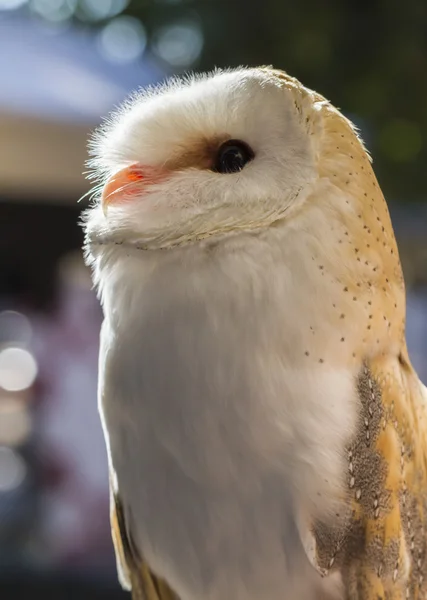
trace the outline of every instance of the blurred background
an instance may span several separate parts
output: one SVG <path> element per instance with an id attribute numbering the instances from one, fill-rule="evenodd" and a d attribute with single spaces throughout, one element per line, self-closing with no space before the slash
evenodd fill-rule
<path id="1" fill-rule="evenodd" d="M 293 74 L 337 104 L 358 125 L 374 159 L 377 176 L 389 202 L 403 263 L 408 295 L 408 340 L 411 357 L 422 378 L 427 381 L 427 189 L 425 173 L 427 158 L 427 3 L 416 0 L 331 1 L 326 5 L 311 0 L 0 0 L 0 597 L 6 600 L 33 597 L 64 599 L 127 598 L 118 586 L 108 521 L 108 489 L 106 456 L 96 405 L 98 334 L 102 316 L 81 256 L 82 233 L 76 222 L 86 201 L 77 202 L 89 189 L 84 176 L 87 137 L 104 115 L 135 88 L 158 82 L 173 73 L 224 66 L 272 64 Z"/>

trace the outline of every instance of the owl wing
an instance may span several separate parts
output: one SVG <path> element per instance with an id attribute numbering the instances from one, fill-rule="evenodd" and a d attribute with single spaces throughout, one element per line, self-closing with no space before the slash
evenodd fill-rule
<path id="1" fill-rule="evenodd" d="M 126 525 L 124 512 L 118 491 L 116 491 L 110 480 L 110 516 L 113 542 L 116 556 L 117 566 L 120 583 L 124 589 L 131 590 L 132 596 L 132 600 L 179 600 L 177 596 L 171 591 L 165 582 L 154 575 L 141 557 L 136 549 L 131 536 Z"/>
<path id="2" fill-rule="evenodd" d="M 348 469 L 345 507 L 342 517 L 332 523 L 303 523 L 300 532 L 307 555 L 314 567 L 324 576 L 336 570 L 340 571 L 348 600 L 416 600 L 424 597 L 427 590 L 427 447 L 426 443 L 427 425 L 427 393 L 411 367 L 407 355 L 401 355 L 399 360 L 391 360 L 386 357 L 374 360 L 364 366 L 357 382 L 360 407 L 358 432 L 347 450 Z"/>

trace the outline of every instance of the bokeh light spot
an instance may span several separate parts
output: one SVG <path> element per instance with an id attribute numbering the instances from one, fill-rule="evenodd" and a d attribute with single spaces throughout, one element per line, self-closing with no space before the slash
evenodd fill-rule
<path id="1" fill-rule="evenodd" d="M 174 67 L 187 67 L 193 64 L 200 56 L 204 44 L 203 35 L 200 27 L 196 22 L 190 21 L 185 21 L 160 28 L 156 35 L 154 42 L 154 50 L 159 57 Z"/>
<path id="2" fill-rule="evenodd" d="M 37 364 L 34 358 L 30 352 L 24 349 L 16 347 L 8 347 L 0 352 L 0 387 L 8 391 L 13 392 L 20 391 L 26 389 L 32 385 L 37 375 Z"/>
<path id="3" fill-rule="evenodd" d="M 27 474 L 27 468 L 25 463 L 21 456 L 11 449 L 6 447 L 0 447 L 0 492 L 6 492 L 14 490 L 22 484 Z"/>
<path id="4" fill-rule="evenodd" d="M 30 0 L 30 8 L 37 14 L 48 21 L 57 22 L 65 21 L 71 18 L 75 11 L 77 4 L 77 0 Z"/>
<path id="5" fill-rule="evenodd" d="M 83 12 L 84 16 L 87 20 L 97 21 L 113 17 L 121 13 L 129 4 L 129 0 L 81 0 L 79 6 Z"/>
<path id="6" fill-rule="evenodd" d="M 147 41 L 146 33 L 144 27 L 138 19 L 128 16 L 121 16 L 110 21 L 101 31 L 99 35 L 99 47 L 102 54 L 109 60 L 116 63 L 127 63 L 132 62 L 139 58 L 143 53 L 145 49 Z"/>

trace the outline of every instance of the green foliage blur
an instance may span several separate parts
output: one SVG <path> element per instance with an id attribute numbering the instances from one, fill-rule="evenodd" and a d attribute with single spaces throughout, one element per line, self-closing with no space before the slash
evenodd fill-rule
<path id="1" fill-rule="evenodd" d="M 157 58 L 167 72 L 180 72 L 184 70 L 209 70 L 216 66 L 221 67 L 268 64 L 284 69 L 327 97 L 358 125 L 373 157 L 376 173 L 388 200 L 393 202 L 424 201 L 427 197 L 424 181 L 424 168 L 427 158 L 427 0 L 331 0 L 324 2 L 311 0 L 78 0 L 77 4 L 75 14 L 80 21 L 91 21 L 87 6 L 100 6 L 108 3 L 121 13 L 138 19 L 143 26 L 147 39 L 147 51 L 156 55 L 156 42 L 160 31 L 175 24 L 192 24 L 200 30 L 203 42 L 198 58 L 184 68 L 163 60 L 157 53 Z M 107 19 L 92 19 L 92 25 L 102 27 Z"/>

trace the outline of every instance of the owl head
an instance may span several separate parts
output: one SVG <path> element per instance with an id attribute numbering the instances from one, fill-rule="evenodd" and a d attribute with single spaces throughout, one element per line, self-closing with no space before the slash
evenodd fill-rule
<path id="1" fill-rule="evenodd" d="M 173 79 L 164 85 L 135 94 L 98 131 L 92 139 L 90 168 L 95 182 L 95 203 L 86 213 L 84 221 L 88 259 L 93 262 L 113 248 L 155 253 L 224 242 L 277 232 L 276 241 L 287 248 L 286 259 L 291 270 L 307 273 L 306 294 L 331 296 L 331 309 L 338 323 L 343 313 L 336 305 L 349 307 L 345 314 L 362 315 L 367 330 L 361 339 L 364 345 L 380 340 L 383 347 L 391 337 L 400 343 L 404 335 L 404 287 L 395 240 L 386 204 L 372 169 L 370 159 L 353 125 L 325 99 L 283 72 L 267 67 L 221 71 Z M 339 292 L 339 302 L 332 301 Z"/>
<path id="2" fill-rule="evenodd" d="M 332 107 L 322 98 L 311 92 L 283 73 L 266 68 L 216 72 L 212 74 L 172 80 L 165 85 L 134 95 L 95 135 L 91 143 L 93 158 L 90 163 L 93 174 L 102 188 L 101 201 L 89 212 L 88 229 L 91 237 L 118 238 L 153 249 L 194 242 L 200 238 L 266 227 L 290 215 L 303 205 L 319 180 L 318 158 L 321 153 L 323 113 Z M 359 149 L 363 151 L 349 124 L 342 118 Z"/>

